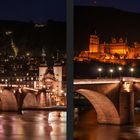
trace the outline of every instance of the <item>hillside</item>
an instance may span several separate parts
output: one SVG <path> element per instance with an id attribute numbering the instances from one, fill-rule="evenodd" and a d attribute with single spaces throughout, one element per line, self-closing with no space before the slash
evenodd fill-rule
<path id="1" fill-rule="evenodd" d="M 9 21 L 0 21 L 0 51 L 3 53 L 10 53 L 11 49 L 10 44 L 10 38 L 4 33 L 7 31 L 11 31 L 13 32 L 12 37 L 14 42 L 16 46 L 19 50 L 19 53 L 25 53 L 25 51 L 30 51 L 34 54 L 36 55 L 40 55 L 42 47 L 46 48 L 46 50 L 49 55 L 54 51 L 56 51 L 56 49 L 58 49 L 64 52 L 66 51 L 66 24 L 62 22 L 52 21 L 50 20 L 43 24 L 44 25 L 46 25 L 44 27 L 36 26 L 37 24 L 30 22 Z"/>
<path id="2" fill-rule="evenodd" d="M 140 14 L 136 13 L 133 13 L 120 10 L 108 7 L 103 7 L 83 6 L 75 6 L 74 9 L 74 38 L 75 52 L 78 52 L 83 49 L 87 49 L 88 48 L 88 44 L 89 38 L 90 33 L 94 33 L 96 29 L 96 33 L 100 36 L 100 42 L 104 42 L 104 41 L 109 43 L 111 39 L 111 37 L 115 37 L 120 38 L 118 37 L 123 37 L 127 38 L 129 44 L 131 44 L 134 42 L 140 42 Z"/>

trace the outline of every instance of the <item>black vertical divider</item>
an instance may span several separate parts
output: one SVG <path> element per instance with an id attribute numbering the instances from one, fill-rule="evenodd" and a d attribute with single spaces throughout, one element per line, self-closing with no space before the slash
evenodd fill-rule
<path id="1" fill-rule="evenodd" d="M 66 20 L 67 28 L 67 140 L 73 140 L 73 46 L 74 48 L 73 43 L 73 28 L 74 30 L 73 25 L 73 0 L 67 0 L 67 22 Z"/>

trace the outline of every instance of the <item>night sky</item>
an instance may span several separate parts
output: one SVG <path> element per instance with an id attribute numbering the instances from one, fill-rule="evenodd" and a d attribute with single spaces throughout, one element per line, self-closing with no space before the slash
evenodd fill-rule
<path id="1" fill-rule="evenodd" d="M 112 7 L 120 9 L 127 11 L 135 12 L 140 13 L 140 0 L 73 0 L 75 1 L 74 4 L 77 5 L 86 5 L 99 6 Z"/>
<path id="2" fill-rule="evenodd" d="M 1 0 L 0 7 L 0 20 L 10 20 L 27 21 L 44 22 L 50 19 L 58 21 L 65 21 L 66 19 L 66 0 Z"/>

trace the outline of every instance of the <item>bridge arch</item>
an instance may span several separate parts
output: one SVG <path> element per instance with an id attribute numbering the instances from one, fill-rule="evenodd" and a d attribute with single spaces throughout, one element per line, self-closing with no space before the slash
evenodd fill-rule
<path id="1" fill-rule="evenodd" d="M 120 118 L 118 113 L 113 103 L 104 95 L 103 95 L 100 93 L 93 91 L 85 89 L 79 89 L 75 91 L 75 92 L 80 94 L 87 98 L 89 101 L 93 106 L 94 107 L 97 114 L 97 121 L 98 123 L 107 124 L 120 124 Z"/>
<path id="2" fill-rule="evenodd" d="M 23 101 L 22 108 L 34 108 L 38 107 L 38 103 L 37 100 L 36 95 L 31 92 L 27 92 L 29 93 L 26 93 L 26 95 Z"/>
<path id="3" fill-rule="evenodd" d="M 0 93 L 0 110 L 5 111 L 17 111 L 18 110 L 16 98 L 14 94 L 12 93 L 13 92 L 7 89 L 4 89 L 2 93 Z"/>

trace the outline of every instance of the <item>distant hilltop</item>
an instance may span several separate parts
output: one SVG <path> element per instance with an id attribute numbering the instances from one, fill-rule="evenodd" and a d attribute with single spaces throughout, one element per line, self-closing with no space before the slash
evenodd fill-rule
<path id="1" fill-rule="evenodd" d="M 42 48 L 45 48 L 48 55 L 49 55 L 54 52 L 54 51 L 59 50 L 63 52 L 66 52 L 66 24 L 65 22 L 61 22 L 50 20 L 45 23 L 40 23 L 28 22 L 4 20 L 0 20 L 0 52 L 10 54 L 12 50 L 10 48 L 11 42 L 10 38 L 12 38 L 12 40 L 15 46 L 20 54 L 24 54 L 26 52 L 30 52 L 35 55 L 40 55 L 41 53 Z M 12 32 L 10 35 L 6 34 L 8 32 Z"/>
<path id="2" fill-rule="evenodd" d="M 113 37 L 118 37 L 116 38 L 125 37 L 130 41 L 128 43 L 130 44 L 134 42 L 140 42 L 140 15 L 139 13 L 135 13 L 124 11 L 117 9 L 108 7 L 104 7 L 84 6 L 75 6 L 74 9 L 74 27 L 75 31 L 74 33 L 74 37 L 75 43 L 74 41 L 75 46 L 74 50 L 79 52 L 83 49 L 89 48 L 88 47 L 88 42 L 90 34 L 93 34 L 95 31 L 95 29 L 97 33 L 100 37 L 100 42 L 101 40 L 102 44 L 105 39 L 108 42 L 110 42 L 110 38 Z"/>

